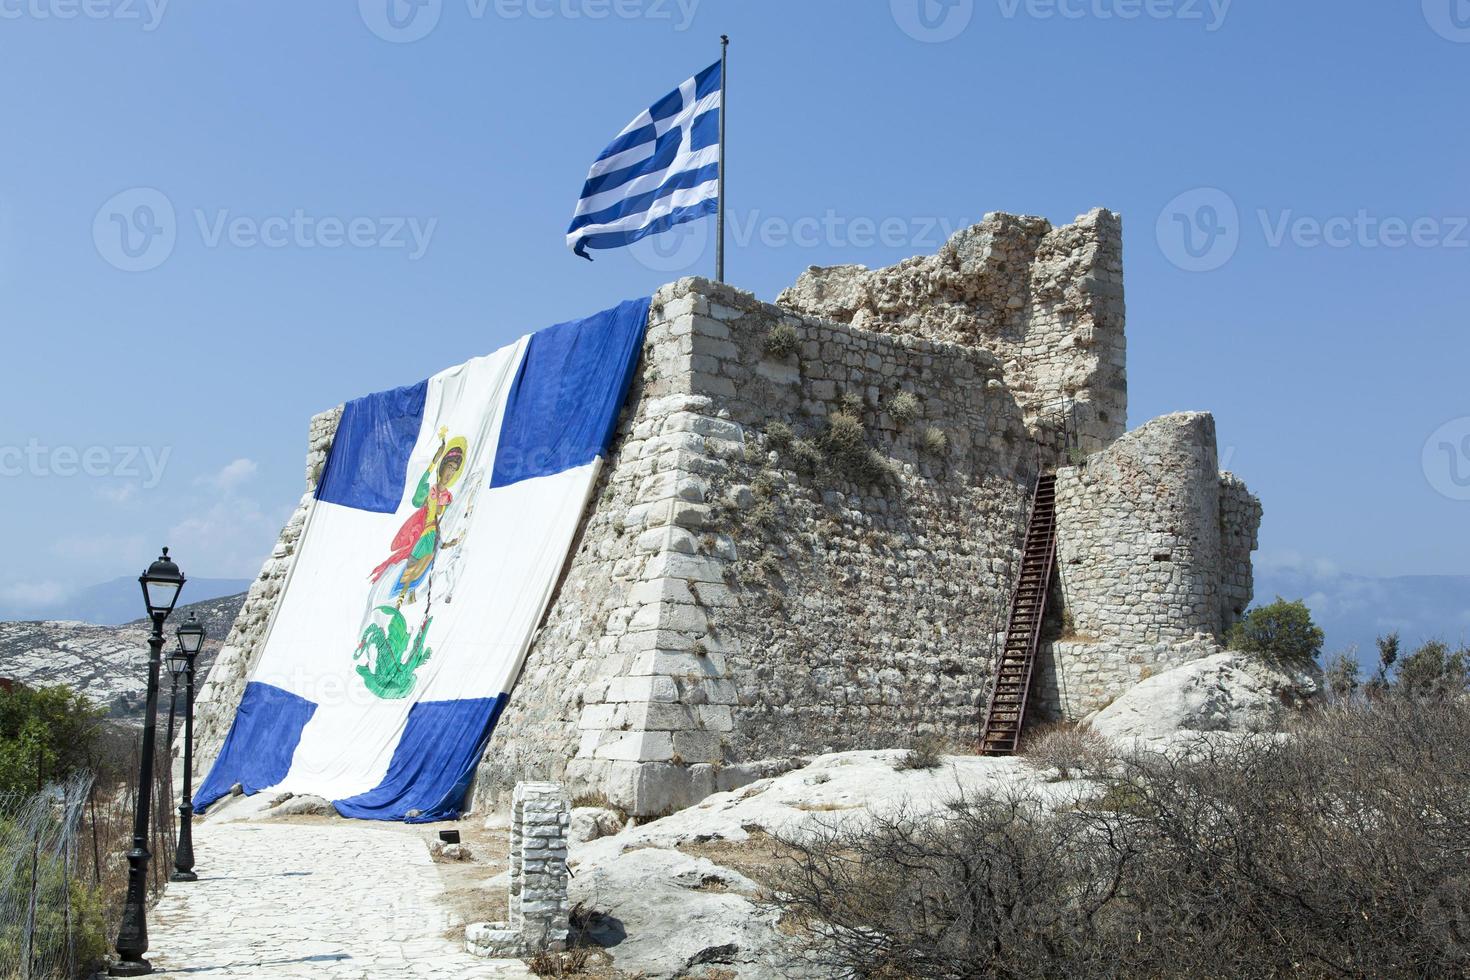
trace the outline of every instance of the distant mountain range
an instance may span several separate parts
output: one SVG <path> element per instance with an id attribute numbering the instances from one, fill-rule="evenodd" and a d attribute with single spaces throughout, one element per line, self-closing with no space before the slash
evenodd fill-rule
<path id="1" fill-rule="evenodd" d="M 1395 631 L 1399 632 L 1404 650 L 1412 650 L 1426 640 L 1439 638 L 1453 646 L 1470 643 L 1470 576 L 1410 576 L 1379 578 L 1346 574 L 1326 568 L 1268 566 L 1257 570 L 1255 596 L 1257 605 L 1269 602 L 1279 595 L 1289 600 L 1303 599 L 1326 636 L 1325 652 L 1332 654 L 1356 645 L 1359 658 L 1365 665 L 1377 663 L 1376 637 Z"/>
<path id="2" fill-rule="evenodd" d="M 103 625 L 119 625 L 135 621 L 144 610 L 141 588 L 136 578 L 123 577 L 84 589 L 59 602 L 38 606 L 0 605 L 0 620 L 53 621 L 70 621 Z M 249 580 L 189 578 L 180 597 L 181 602 L 198 603 L 217 598 L 236 595 L 247 590 L 250 584 Z"/>
<path id="3" fill-rule="evenodd" d="M 148 623 L 138 620 L 118 626 L 46 621 L 0 622 L 0 675 L 34 687 L 64 684 L 87 695 L 113 717 L 128 721 L 140 721 L 145 706 Z M 165 657 L 176 645 L 174 630 L 194 612 L 207 630 L 206 642 L 196 666 L 197 684 L 203 682 L 243 602 L 243 594 L 205 600 L 177 608 L 166 625 Z M 165 671 L 161 677 L 163 696 L 166 700 L 170 679 Z"/>

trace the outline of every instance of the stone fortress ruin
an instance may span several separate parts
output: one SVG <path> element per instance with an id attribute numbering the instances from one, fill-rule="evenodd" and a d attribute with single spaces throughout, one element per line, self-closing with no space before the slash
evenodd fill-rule
<path id="1" fill-rule="evenodd" d="M 899 746 L 926 734 L 973 745 L 980 735 L 1011 617 L 1038 476 L 1054 473 L 1055 571 L 1035 647 L 1028 718 L 1083 718 L 1155 672 L 1209 655 L 1249 602 L 1260 505 L 1238 478 L 1218 470 L 1214 421 L 1206 412 L 1168 415 L 1128 431 L 1123 273 L 1119 216 L 1100 208 L 1056 229 L 1042 218 L 995 214 L 954 236 L 939 252 L 875 271 L 852 265 L 809 270 L 771 305 L 731 287 L 692 277 L 662 287 L 653 298 L 643 352 L 615 442 L 552 601 L 476 775 L 474 808 L 507 806 L 517 781 L 562 781 L 572 796 L 599 795 L 639 817 L 660 814 L 758 778 L 792 755 Z M 207 773 L 228 731 L 282 588 L 341 409 L 311 420 L 306 494 L 264 567 L 198 699 L 198 767 Z"/>

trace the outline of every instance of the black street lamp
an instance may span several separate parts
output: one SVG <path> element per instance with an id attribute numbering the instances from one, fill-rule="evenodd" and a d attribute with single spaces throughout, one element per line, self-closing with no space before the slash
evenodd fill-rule
<path id="1" fill-rule="evenodd" d="M 166 665 L 171 678 L 171 687 L 169 715 L 165 745 L 171 747 L 173 742 L 178 684 L 186 667 L 186 660 L 181 651 L 174 651 L 166 658 Z"/>
<path id="2" fill-rule="evenodd" d="M 139 579 L 153 628 L 149 640 L 148 682 L 139 776 L 131 847 L 128 853 L 129 879 L 121 925 L 115 947 L 121 961 L 108 968 L 112 976 L 141 976 L 152 972 L 151 964 L 142 956 L 148 949 L 146 914 L 146 870 L 151 855 L 147 847 L 156 731 L 156 718 L 164 623 L 172 611 L 186 579 L 164 548 L 161 557 L 152 563 Z"/>
<path id="3" fill-rule="evenodd" d="M 192 728 L 195 682 L 195 661 L 206 639 L 206 630 L 191 611 L 187 622 L 176 631 L 179 649 L 175 656 L 183 655 L 186 684 L 186 699 L 184 717 L 184 759 L 183 792 L 179 808 L 179 835 L 175 853 L 175 870 L 169 878 L 176 883 L 198 881 L 193 869 L 194 859 L 192 844 Z"/>

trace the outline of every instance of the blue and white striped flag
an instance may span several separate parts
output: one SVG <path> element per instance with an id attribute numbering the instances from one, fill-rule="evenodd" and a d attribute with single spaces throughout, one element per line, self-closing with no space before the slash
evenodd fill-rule
<path id="1" fill-rule="evenodd" d="M 722 106 L 722 70 L 719 61 L 689 79 L 641 113 L 604 149 L 592 166 L 567 233 L 568 246 L 579 256 L 590 259 L 586 248 L 604 249 L 624 246 L 677 225 L 718 211 L 719 129 Z"/>

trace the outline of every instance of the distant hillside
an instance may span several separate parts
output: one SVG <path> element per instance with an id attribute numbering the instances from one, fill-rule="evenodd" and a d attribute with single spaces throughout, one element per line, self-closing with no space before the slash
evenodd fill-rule
<path id="1" fill-rule="evenodd" d="M 64 684 L 87 695 L 116 718 L 140 722 L 145 703 L 148 624 L 139 620 L 115 627 L 76 622 L 30 621 L 22 622 L 0 622 L 0 675 L 31 686 Z M 166 627 L 165 655 L 176 646 L 174 632 L 192 610 L 205 625 L 208 637 L 197 668 L 198 683 L 202 683 L 244 600 L 244 593 L 197 602 L 175 610 Z M 167 695 L 169 680 L 166 669 L 162 676 L 164 699 Z"/>
<path id="2" fill-rule="evenodd" d="M 89 587 L 59 602 L 38 606 L 0 605 L 0 619 L 36 621 L 71 621 L 101 625 L 115 625 L 131 623 L 144 611 L 141 589 L 136 577 L 124 577 Z M 196 603 L 243 593 L 250 585 L 249 580 L 190 578 L 186 583 L 181 600 Z"/>
<path id="3" fill-rule="evenodd" d="M 1303 599 L 1326 634 L 1326 652 L 1337 653 L 1354 644 L 1363 663 L 1376 663 L 1375 637 L 1397 630 L 1406 648 L 1412 649 L 1427 639 L 1441 639 L 1453 645 L 1470 642 L 1470 576 L 1412 576 L 1377 578 L 1303 568 L 1268 568 L 1257 572 L 1256 603 L 1265 603 L 1280 595 L 1288 599 Z"/>

